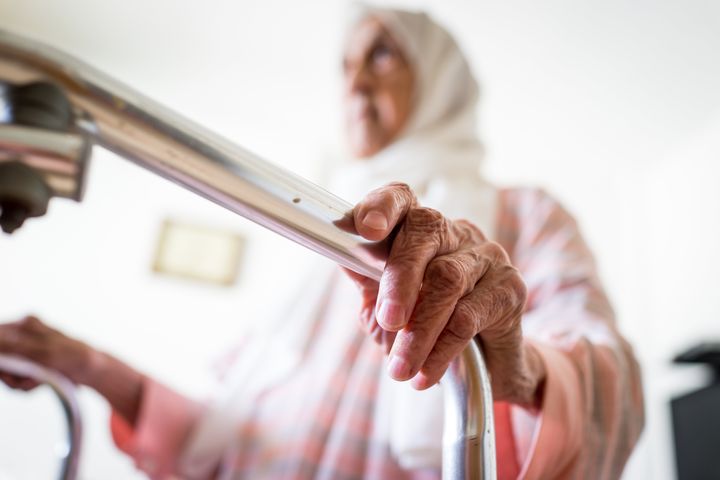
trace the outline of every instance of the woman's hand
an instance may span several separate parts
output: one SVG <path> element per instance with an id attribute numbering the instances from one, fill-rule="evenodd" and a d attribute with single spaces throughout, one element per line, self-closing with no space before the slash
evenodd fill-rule
<path id="1" fill-rule="evenodd" d="M 60 373 L 75 383 L 89 386 L 105 397 L 114 409 L 132 425 L 136 422 L 141 399 L 144 377 L 138 372 L 118 359 L 99 351 L 80 341 L 69 337 L 45 324 L 35 317 L 29 316 L 19 321 L 0 325 L 0 353 L 18 356 Z M 34 388 L 37 384 L 32 380 L 0 372 L 0 379 L 10 387 L 26 390 Z"/>
<path id="2" fill-rule="evenodd" d="M 498 244 L 488 240 L 478 228 L 465 220 L 451 221 L 435 210 L 418 206 L 415 196 L 408 186 L 403 184 L 392 184 L 369 193 L 352 211 L 356 231 L 365 239 L 378 241 L 388 238 L 391 243 L 389 257 L 379 284 L 372 280 L 350 273 L 362 291 L 363 301 L 361 320 L 375 340 L 390 348 L 389 374 L 395 379 L 402 381 L 411 379 L 414 388 L 425 389 L 438 382 L 452 361 L 476 334 L 481 336 L 485 358 L 490 372 L 494 398 L 530 407 L 538 405 L 540 388 L 546 374 L 541 359 L 533 347 L 523 341 L 521 319 L 526 299 L 526 287 L 517 269 L 512 266 L 506 253 Z"/>
<path id="3" fill-rule="evenodd" d="M 73 339 L 46 325 L 34 316 L 28 316 L 19 321 L 0 325 L 0 353 L 18 356 L 60 373 L 77 384 L 86 383 L 91 363 L 93 351 L 89 346 L 77 340 Z M 11 387 L 27 390 L 37 385 L 32 380 L 26 379 L 0 372 L 0 379 Z"/>

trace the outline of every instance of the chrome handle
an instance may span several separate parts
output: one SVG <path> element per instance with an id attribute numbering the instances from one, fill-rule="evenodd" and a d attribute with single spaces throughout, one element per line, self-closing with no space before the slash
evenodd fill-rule
<path id="1" fill-rule="evenodd" d="M 56 372 L 44 368 L 36 364 L 17 357 L 0 354 L 0 371 L 23 377 L 26 377 L 47 385 L 51 388 L 61 403 L 67 424 L 67 434 L 68 448 L 64 456 L 59 477 L 60 480 L 74 480 L 77 476 L 82 437 L 82 422 L 75 394 L 75 387 L 69 380 Z"/>
<path id="2" fill-rule="evenodd" d="M 155 102 L 93 68 L 68 55 L 40 43 L 0 31 L 0 80 L 14 85 L 36 81 L 50 82 L 64 91 L 76 114 L 75 129 L 96 143 L 167 179 L 316 252 L 356 272 L 374 279 L 380 279 L 387 252 L 385 244 L 368 242 L 345 230 L 351 205 L 319 187 L 280 167 L 271 163 Z M 495 454 L 490 383 L 479 345 L 472 341 L 441 380 L 445 391 L 446 416 L 443 473 L 446 478 L 495 478 Z"/>

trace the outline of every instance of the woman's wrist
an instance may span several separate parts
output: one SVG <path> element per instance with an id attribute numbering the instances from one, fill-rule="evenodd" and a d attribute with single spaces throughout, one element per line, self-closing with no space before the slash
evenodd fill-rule
<path id="1" fill-rule="evenodd" d="M 537 349 L 530 343 L 522 341 L 519 350 L 515 350 L 508 361 L 506 368 L 497 369 L 494 375 L 491 367 L 491 372 L 493 387 L 493 393 L 496 400 L 507 402 L 532 411 L 540 410 L 542 403 L 543 391 L 546 375 L 545 365 Z"/>
<path id="2" fill-rule="evenodd" d="M 82 377 L 79 382 L 95 390 L 107 400 L 115 411 L 119 414 L 131 425 L 136 424 L 140 406 L 144 381 L 144 376 L 133 368 L 114 357 L 106 353 L 91 349 L 87 356 L 87 366 Z"/>
<path id="3" fill-rule="evenodd" d="M 533 410 L 539 410 L 542 405 L 543 394 L 545 382 L 547 375 L 545 364 L 538 350 L 529 342 L 523 340 L 523 355 L 525 367 L 529 382 L 529 387 L 526 394 L 526 398 L 521 402 L 521 406 Z"/>
<path id="4" fill-rule="evenodd" d="M 63 372 L 69 379 L 78 384 L 94 388 L 95 378 L 101 375 L 102 363 L 102 352 L 96 350 L 90 346 L 81 342 L 77 342 L 80 346 L 75 349 L 81 349 L 81 353 L 75 356 L 78 358 L 76 367 L 66 368 L 67 372 Z"/>

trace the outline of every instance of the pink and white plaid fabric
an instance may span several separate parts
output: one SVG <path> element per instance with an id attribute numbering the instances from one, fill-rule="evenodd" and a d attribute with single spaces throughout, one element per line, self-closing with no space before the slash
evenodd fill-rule
<path id="1" fill-rule="evenodd" d="M 499 478 L 549 479 L 554 478 L 617 479 L 643 427 L 643 401 L 639 369 L 630 347 L 616 330 L 613 311 L 598 279 L 595 264 L 573 218 L 550 196 L 538 189 L 504 189 L 499 192 L 496 238 L 523 274 L 530 295 L 522 324 L 526 338 L 538 347 L 548 371 L 541 411 L 531 412 L 496 401 L 495 410 Z M 218 465 L 210 477 L 261 479 L 438 479 L 441 473 L 434 469 L 403 471 L 378 432 L 377 394 L 381 376 L 385 374 L 383 352 L 357 328 L 337 328 L 338 321 L 331 304 L 318 325 L 309 351 L 291 378 L 255 397 L 251 411 L 236 423 L 234 444 L 228 446 L 222 467 Z M 115 414 L 111 422 L 116 445 L 135 459 L 137 465 L 155 479 L 190 477 L 180 469 L 184 446 L 203 414 L 203 406 L 174 392 L 149 378 L 145 386 L 139 420 L 133 428 Z"/>

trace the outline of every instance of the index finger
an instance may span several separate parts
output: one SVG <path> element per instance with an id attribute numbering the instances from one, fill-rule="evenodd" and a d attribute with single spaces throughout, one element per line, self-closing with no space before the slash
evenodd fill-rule
<path id="1" fill-rule="evenodd" d="M 364 199 L 355 206 L 352 213 L 357 232 L 363 237 L 369 240 L 379 241 L 388 237 L 398 223 L 400 223 L 410 209 L 417 205 L 417 199 L 409 186 L 403 183 L 391 183 L 369 193 Z"/>

